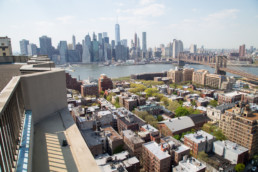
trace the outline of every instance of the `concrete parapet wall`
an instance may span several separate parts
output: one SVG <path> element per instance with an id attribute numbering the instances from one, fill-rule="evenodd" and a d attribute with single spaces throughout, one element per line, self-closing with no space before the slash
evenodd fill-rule
<path id="1" fill-rule="evenodd" d="M 47 72 L 30 74 L 21 76 L 21 80 L 23 96 L 24 97 L 25 109 L 32 110 L 33 114 L 33 120 L 34 124 L 51 114 L 63 108 L 67 107 L 66 92 L 66 83 L 65 72 L 62 70 L 51 71 Z"/>
<path id="2" fill-rule="evenodd" d="M 26 63 L 28 60 L 28 56 L 1 56 L 0 59 L 0 64 L 3 63 Z"/>

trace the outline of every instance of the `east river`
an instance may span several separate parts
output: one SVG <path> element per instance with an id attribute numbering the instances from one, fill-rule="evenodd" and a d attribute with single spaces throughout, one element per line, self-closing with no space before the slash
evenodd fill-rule
<path id="1" fill-rule="evenodd" d="M 167 71 L 171 69 L 175 69 L 176 66 L 172 64 L 151 64 L 141 65 L 121 66 L 99 66 L 96 64 L 91 64 L 85 65 L 81 64 L 83 65 L 78 65 L 70 68 L 70 70 L 65 71 L 68 72 L 75 78 L 82 80 L 88 79 L 90 76 L 93 80 L 99 78 L 100 74 L 105 74 L 109 77 L 114 78 L 129 76 L 132 74 L 146 73 L 153 72 L 160 72 Z M 208 67 L 210 66 L 200 65 L 195 65 L 190 64 L 192 65 L 186 65 L 186 68 L 194 68 L 194 70 L 203 69 L 207 69 L 210 73 L 214 73 L 214 68 Z M 258 68 L 252 67 L 236 67 L 233 69 L 244 71 L 253 74 L 258 75 Z M 237 76 L 232 74 L 228 73 L 226 74 L 229 76 Z M 231 65 L 230 68 L 232 68 Z"/>

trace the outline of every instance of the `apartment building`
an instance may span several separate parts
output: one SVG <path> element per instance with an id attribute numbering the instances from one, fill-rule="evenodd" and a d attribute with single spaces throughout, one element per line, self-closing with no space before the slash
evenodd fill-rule
<path id="1" fill-rule="evenodd" d="M 252 157 L 253 155 L 258 153 L 258 131 L 257 133 L 258 127 L 258 113 L 252 112 L 251 111 L 248 105 L 247 106 L 237 105 L 237 106 L 231 109 L 226 110 L 224 114 L 222 116 L 221 114 L 221 119 L 219 122 L 219 126 L 223 133 L 227 138 L 227 139 L 240 145 L 248 149 L 249 151 L 249 156 Z"/>
<path id="2" fill-rule="evenodd" d="M 123 140 L 125 144 L 125 147 L 129 152 L 132 157 L 134 155 L 135 156 L 139 159 L 140 159 L 142 151 L 142 145 L 144 142 L 144 140 L 143 140 L 131 130 L 123 130 L 122 133 Z"/>
<path id="3" fill-rule="evenodd" d="M 159 146 L 156 142 L 150 141 L 152 142 L 144 143 L 142 146 L 142 154 L 143 166 L 145 170 L 145 171 L 152 172 L 167 172 L 171 171 L 171 155 L 170 155 L 166 152 L 163 151 L 161 146 Z"/>
<path id="4" fill-rule="evenodd" d="M 211 152 L 212 150 L 213 142 L 216 141 L 215 137 L 208 133 L 204 131 L 200 130 L 195 133 L 188 134 L 184 136 L 184 144 L 189 147 L 191 151 L 193 156 L 196 157 L 197 157 L 198 153 L 202 151 L 207 152 Z"/>
<path id="5" fill-rule="evenodd" d="M 109 89 L 113 89 L 113 85 L 112 80 L 105 75 L 106 74 L 101 74 L 99 80 L 98 78 L 99 93 L 101 92 Z"/>

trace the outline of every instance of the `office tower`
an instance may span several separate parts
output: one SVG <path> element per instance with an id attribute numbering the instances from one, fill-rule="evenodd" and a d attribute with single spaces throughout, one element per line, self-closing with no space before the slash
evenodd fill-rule
<path id="1" fill-rule="evenodd" d="M 123 39 L 122 41 L 121 39 L 121 45 L 124 45 L 122 46 L 127 47 L 127 39 Z"/>
<path id="2" fill-rule="evenodd" d="M 192 44 L 190 47 L 190 53 L 197 53 L 197 45 L 196 44 Z"/>
<path id="3" fill-rule="evenodd" d="M 137 43 L 138 39 L 137 38 L 137 34 L 135 32 L 134 39 L 134 47 L 137 48 Z"/>
<path id="4" fill-rule="evenodd" d="M 240 46 L 239 49 L 239 57 L 244 57 L 245 55 L 245 44 L 244 44 Z"/>
<path id="5" fill-rule="evenodd" d="M 137 43 L 137 48 L 141 49 L 140 48 L 140 40 L 138 36 Z"/>
<path id="6" fill-rule="evenodd" d="M 67 53 L 67 62 L 81 62 L 81 60 L 80 56 L 79 51 L 75 50 L 68 50 Z"/>
<path id="7" fill-rule="evenodd" d="M 115 41 L 113 40 L 112 39 L 111 44 L 112 49 L 116 48 L 115 47 Z"/>
<path id="8" fill-rule="evenodd" d="M 73 50 L 73 44 L 68 44 L 68 50 Z"/>
<path id="9" fill-rule="evenodd" d="M 29 41 L 24 39 L 20 41 L 20 49 L 21 55 L 28 55 L 28 51 L 27 47 L 29 43 Z"/>
<path id="10" fill-rule="evenodd" d="M 104 43 L 108 43 L 109 45 L 109 37 L 104 37 Z"/>
<path id="11" fill-rule="evenodd" d="M 92 62 L 99 62 L 99 44 L 97 40 L 95 38 L 92 42 L 92 49 L 93 51 Z"/>
<path id="12" fill-rule="evenodd" d="M 115 27 L 115 45 L 118 45 L 120 42 L 120 28 L 119 24 L 116 24 Z"/>
<path id="13" fill-rule="evenodd" d="M 36 44 L 28 44 L 27 47 L 28 52 L 28 56 L 32 56 L 37 55 L 37 48 Z"/>
<path id="14" fill-rule="evenodd" d="M 183 52 L 183 42 L 180 40 L 178 40 L 174 39 L 173 42 L 173 58 L 178 58 L 180 52 Z"/>
<path id="15" fill-rule="evenodd" d="M 107 32 L 103 32 L 103 36 L 104 38 L 107 37 L 108 37 L 108 36 Z"/>
<path id="16" fill-rule="evenodd" d="M 51 60 L 52 52 L 52 48 L 53 50 L 52 45 L 52 43 L 51 38 L 46 36 L 43 36 L 39 38 L 40 44 L 40 55 L 48 55 L 48 56 Z"/>
<path id="17" fill-rule="evenodd" d="M 142 32 L 142 49 L 143 53 L 146 53 L 147 51 L 147 47 L 146 36 L 146 32 Z"/>
<path id="18" fill-rule="evenodd" d="M 254 51 L 254 47 L 252 46 L 250 46 L 250 53 L 253 53 Z"/>
<path id="19" fill-rule="evenodd" d="M 90 49 L 91 45 L 91 38 L 89 34 L 85 36 L 85 40 L 84 42 Z"/>
<path id="20" fill-rule="evenodd" d="M 82 63 L 90 63 L 91 61 L 91 57 L 90 53 L 89 48 L 85 43 L 83 47 L 82 59 Z"/>
<path id="21" fill-rule="evenodd" d="M 101 46 L 102 43 L 102 33 L 98 33 L 98 41 Z"/>
<path id="22" fill-rule="evenodd" d="M 67 41 L 60 41 L 59 46 L 60 61 L 61 64 L 65 64 L 67 61 L 67 49 L 68 51 Z"/>
<path id="23" fill-rule="evenodd" d="M 7 37 L 0 37 L 0 56 L 11 56 L 12 54 L 12 52 L 11 39 Z"/>
<path id="24" fill-rule="evenodd" d="M 75 50 L 76 48 L 76 39 L 74 35 L 73 35 L 72 39 L 73 43 L 72 42 L 73 48 L 71 49 Z"/>
<path id="25" fill-rule="evenodd" d="M 97 37 L 94 31 L 93 34 L 93 41 L 96 40 L 97 40 Z"/>
<path id="26" fill-rule="evenodd" d="M 76 47 L 75 50 L 79 52 L 79 55 L 82 62 L 82 60 L 83 46 L 82 44 L 78 43 L 77 45 L 76 43 Z"/>

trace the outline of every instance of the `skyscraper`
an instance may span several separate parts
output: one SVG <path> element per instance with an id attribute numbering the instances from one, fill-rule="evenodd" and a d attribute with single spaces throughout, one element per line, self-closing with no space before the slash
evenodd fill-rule
<path id="1" fill-rule="evenodd" d="M 244 57 L 245 55 L 245 44 L 244 44 L 240 46 L 239 49 L 239 57 Z"/>
<path id="2" fill-rule="evenodd" d="M 122 41 L 121 39 L 121 45 L 124 45 L 122 46 L 127 47 L 127 39 L 123 39 Z"/>
<path id="3" fill-rule="evenodd" d="M 180 40 L 178 40 L 174 39 L 173 42 L 173 58 L 178 58 L 180 52 L 183 52 L 183 42 Z"/>
<path id="4" fill-rule="evenodd" d="M 28 56 L 38 55 L 37 54 L 37 46 L 34 44 L 28 44 L 27 47 L 28 52 Z"/>
<path id="5" fill-rule="evenodd" d="M 67 62 L 67 49 L 68 51 L 67 41 L 60 41 L 59 46 L 60 61 L 61 64 L 63 64 Z"/>
<path id="6" fill-rule="evenodd" d="M 146 36 L 146 32 L 142 32 L 142 49 L 143 53 L 146 53 L 147 51 L 147 47 Z"/>
<path id="7" fill-rule="evenodd" d="M 197 45 L 196 44 L 192 44 L 190 47 L 190 53 L 196 53 L 197 51 Z"/>
<path id="8" fill-rule="evenodd" d="M 98 33 L 98 40 L 99 44 L 102 44 L 102 33 Z"/>
<path id="9" fill-rule="evenodd" d="M 72 47 L 74 51 L 76 47 L 76 39 L 74 35 L 73 35 L 72 39 L 73 43 L 73 47 Z"/>
<path id="10" fill-rule="evenodd" d="M 116 24 L 115 27 L 115 45 L 118 45 L 120 42 L 120 28 L 119 24 Z"/>
<path id="11" fill-rule="evenodd" d="M 138 40 L 137 37 L 137 33 L 135 33 L 134 40 L 134 44 L 135 48 L 137 48 L 137 44 Z"/>
<path id="12" fill-rule="evenodd" d="M 40 55 L 48 55 L 49 58 L 53 57 L 52 56 L 52 43 L 51 38 L 46 36 L 43 36 L 39 38 L 40 44 Z"/>
<path id="13" fill-rule="evenodd" d="M 103 36 L 104 38 L 107 37 L 108 37 L 108 36 L 107 32 L 103 32 Z"/>
<path id="14" fill-rule="evenodd" d="M 28 51 L 27 47 L 29 43 L 29 41 L 24 39 L 20 41 L 20 47 L 21 55 L 28 55 Z"/>

